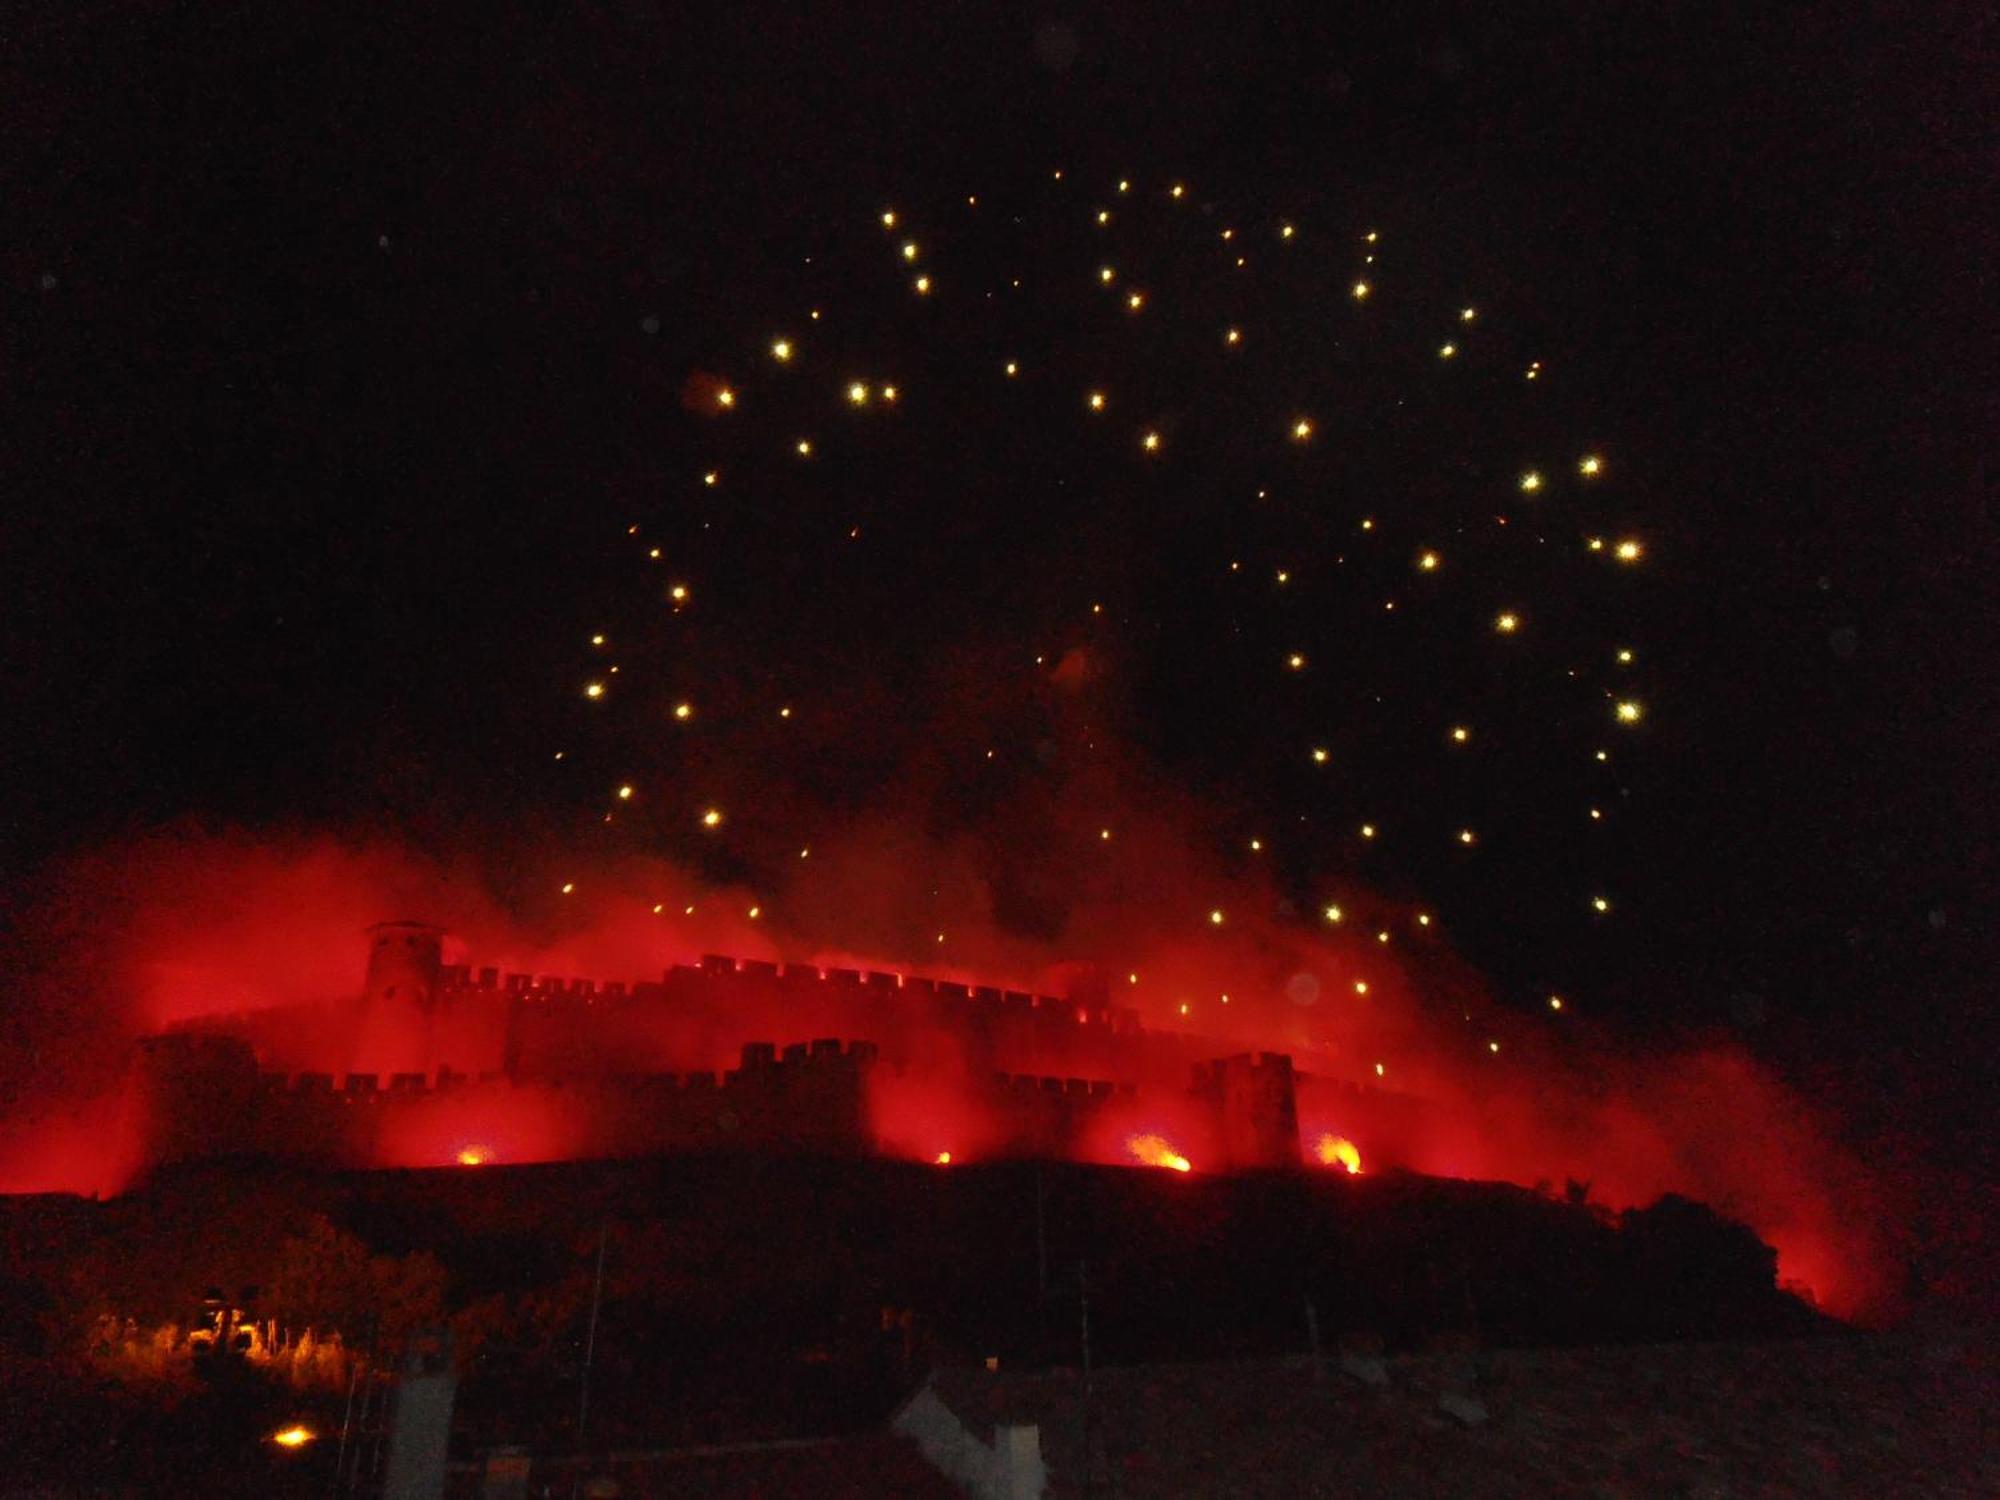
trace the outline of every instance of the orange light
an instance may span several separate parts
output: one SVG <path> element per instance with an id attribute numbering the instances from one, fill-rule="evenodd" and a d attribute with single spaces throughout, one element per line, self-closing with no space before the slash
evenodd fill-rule
<path id="1" fill-rule="evenodd" d="M 271 1441 L 280 1446 L 289 1449 L 298 1449 L 314 1440 L 317 1435 L 312 1429 L 300 1424 L 294 1424 L 271 1433 Z"/>
<path id="2" fill-rule="evenodd" d="M 1155 1134 L 1138 1134 L 1127 1138 L 1126 1147 L 1136 1159 L 1146 1165 L 1160 1167 L 1184 1173 L 1190 1172 L 1192 1164 L 1189 1159 L 1177 1152 L 1162 1136 Z"/>
<path id="3" fill-rule="evenodd" d="M 455 1158 L 458 1164 L 470 1167 L 488 1164 L 492 1159 L 491 1149 L 484 1145 L 474 1144 L 465 1146 L 458 1151 Z"/>
<path id="4" fill-rule="evenodd" d="M 1361 1170 L 1360 1154 L 1355 1144 L 1346 1138 L 1327 1133 L 1319 1137 L 1314 1147 L 1316 1157 L 1321 1164 L 1329 1166 L 1341 1166 L 1348 1174 L 1359 1174 Z"/>
<path id="5" fill-rule="evenodd" d="M 945 1166 L 950 1165 L 953 1159 L 951 1151 L 941 1151 L 934 1157 L 934 1165 Z"/>

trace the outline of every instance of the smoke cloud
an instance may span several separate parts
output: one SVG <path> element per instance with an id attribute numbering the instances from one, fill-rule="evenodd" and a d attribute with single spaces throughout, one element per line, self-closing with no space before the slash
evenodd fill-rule
<path id="1" fill-rule="evenodd" d="M 1439 1174 L 1536 1182 L 1584 1181 L 1613 1208 L 1680 1191 L 1748 1222 L 1780 1250 L 1782 1275 L 1807 1283 L 1826 1306 L 1851 1313 L 1877 1305 L 1889 1288 L 1888 1248 L 1872 1237 L 1882 1186 L 1838 1147 L 1831 1127 L 1738 1048 L 1720 1045 L 1661 1057 L 1628 1054 L 1577 1016 L 1549 1025 L 1494 1007 L 1436 929 L 1416 929 L 1362 891 L 1348 894 L 1339 924 L 1298 912 L 1255 867 L 1223 870 L 1201 856 L 1169 800 L 1102 795 L 1093 808 L 1118 807 L 1116 827 L 1057 829 L 1048 854 L 997 882 L 993 847 L 973 833 L 933 839 L 880 820 L 860 819 L 772 882 L 726 888 L 659 860 L 528 858 L 516 884 L 539 897 L 506 900 L 469 867 L 370 836 L 173 829 L 72 860 L 54 873 L 11 937 L 24 981 L 12 1014 L 0 1183 L 7 1190 L 113 1191 L 135 1164 L 135 1145 L 110 1127 L 130 1044 L 150 1031 L 201 1015 L 338 999 L 360 989 L 368 923 L 408 915 L 450 931 L 449 957 L 521 972 L 643 980 L 712 951 L 792 963 L 858 966 L 1063 993 L 1081 982 L 1101 985 L 1154 1029 L 1198 1034 L 1213 1050 L 1285 1050 L 1313 1077 L 1372 1080 L 1430 1105 L 1407 1139 L 1363 1143 L 1365 1156 Z M 963 1060 L 948 1034 L 903 1049 L 925 1061 L 877 1088 L 875 1126 L 886 1150 L 926 1158 L 945 1148 L 976 1158 L 988 1127 L 967 1111 Z M 1301 1134 L 1355 1134 L 1337 1103 L 1302 1090 Z M 1166 1126 L 1199 1163 L 1190 1120 L 1167 1120 L 1156 1110 L 1131 1128 Z M 745 1031 L 785 1043 L 782 1017 L 745 1017 Z M 1047 1071 L 1090 1074 L 1076 1058 L 1048 1057 Z M 1121 1159 L 1116 1132 L 1092 1155 Z"/>

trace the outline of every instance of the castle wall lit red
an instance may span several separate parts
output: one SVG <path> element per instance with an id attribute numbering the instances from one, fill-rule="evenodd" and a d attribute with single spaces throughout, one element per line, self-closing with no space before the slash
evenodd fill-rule
<path id="1" fill-rule="evenodd" d="M 375 926 L 361 993 L 331 1002 L 202 1016 L 140 1042 L 135 1090 L 149 1159 L 164 1162 L 242 1153 L 356 1168 L 594 1158 L 737 1150 L 902 1156 L 941 1162 L 1024 1156 L 1132 1162 L 1135 1140 L 1161 1139 L 1201 1169 L 1286 1167 L 1301 1162 L 1301 1101 L 1315 1121 L 1335 1120 L 1372 1164 L 1417 1123 L 1415 1100 L 1299 1074 L 1284 1054 L 1217 1054 L 1220 1044 L 1143 1027 L 1136 1012 L 1109 1003 L 1103 983 L 1082 982 L 1062 998 L 887 973 L 712 957 L 633 985 L 510 974 L 443 963 L 443 932 L 420 922 Z"/>

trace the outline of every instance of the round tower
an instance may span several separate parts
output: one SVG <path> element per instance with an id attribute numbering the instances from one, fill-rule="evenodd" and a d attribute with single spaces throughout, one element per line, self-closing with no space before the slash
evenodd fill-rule
<path id="1" fill-rule="evenodd" d="M 418 1011 L 429 1012 L 436 1006 L 441 973 L 444 929 L 414 920 L 375 923 L 368 928 L 370 945 L 363 999 L 373 1005 L 414 1006 Z"/>

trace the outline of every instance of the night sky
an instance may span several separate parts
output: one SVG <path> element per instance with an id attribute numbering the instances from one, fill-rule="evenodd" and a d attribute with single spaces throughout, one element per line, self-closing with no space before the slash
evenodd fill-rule
<path id="1" fill-rule="evenodd" d="M 874 807 L 951 828 L 984 826 L 1048 765 L 1050 676 L 1067 655 L 1105 677 L 1118 753 L 1184 792 L 1219 857 L 1256 837 L 1307 915 L 1333 881 L 1436 909 L 1502 1001 L 1531 1006 L 1555 986 L 1636 1032 L 1727 1028 L 1871 1130 L 1900 1119 L 1945 1151 L 1989 1150 L 1964 1058 L 1990 1050 L 1997 554 L 1979 435 L 1991 422 L 1991 130 L 1979 86 L 1993 49 L 1947 6 L 1921 25 L 1789 20 L 1728 6 L 1302 7 L 1251 22 L 1231 7 L 735 7 L 703 17 L 634 1 L 306 22 L 257 5 L 183 16 L 70 6 L 13 26 L 5 64 L 5 846 L 16 898 L 50 861 L 166 821 L 385 828 L 424 846 L 503 855 L 512 840 L 651 850 L 741 879 L 821 818 Z M 921 809 L 897 804 L 917 745 L 997 754 L 1011 791 L 947 774 Z M 707 788 L 731 813 L 727 847 L 697 824 Z M 1586 550 L 1586 535 L 1643 542 L 1636 563 Z"/>

